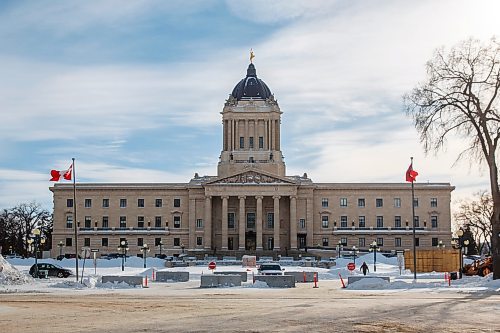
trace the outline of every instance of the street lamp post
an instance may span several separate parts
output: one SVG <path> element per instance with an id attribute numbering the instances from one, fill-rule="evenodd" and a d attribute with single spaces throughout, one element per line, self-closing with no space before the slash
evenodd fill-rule
<path id="1" fill-rule="evenodd" d="M 140 249 L 140 250 L 142 253 L 144 262 L 144 266 L 142 267 L 146 268 L 146 262 L 147 254 L 150 250 L 150 249 L 147 244 L 143 244 L 143 245 Z"/>
<path id="2" fill-rule="evenodd" d="M 28 238 L 29 249 L 29 251 L 33 251 L 35 258 L 35 265 L 34 276 L 38 278 L 38 264 L 37 266 L 38 252 L 39 248 L 45 243 L 45 238 L 41 236 L 41 230 L 37 228 L 32 231 L 32 233 L 29 240 Z"/>
<path id="3" fill-rule="evenodd" d="M 162 251 L 163 243 L 160 239 L 159 245 L 158 243 L 160 254 L 160 258 L 162 255 Z"/>
<path id="4" fill-rule="evenodd" d="M 337 258 L 340 258 L 341 254 L 341 249 L 342 251 L 343 244 L 341 240 L 338 241 L 337 250 Z"/>
<path id="5" fill-rule="evenodd" d="M 64 245 L 63 241 L 61 241 L 63 240 L 59 241 L 57 245 L 59 248 L 59 258 L 57 259 L 62 260 L 62 252 Z"/>
<path id="6" fill-rule="evenodd" d="M 357 250 L 356 246 L 353 246 L 352 248 L 354 259 L 354 266 L 356 263 L 356 257 L 358 249 Z"/>
<path id="7" fill-rule="evenodd" d="M 372 252 L 373 250 L 374 256 L 374 272 L 376 272 L 376 255 L 377 251 L 380 251 L 380 247 L 378 245 L 376 241 L 374 241 L 370 244 L 369 251 Z"/>
<path id="8" fill-rule="evenodd" d="M 464 231 L 461 227 L 457 232 L 460 261 L 460 265 L 459 278 L 462 278 L 463 264 L 463 255 L 464 251 L 466 254 L 467 246 L 469 245 L 469 241 L 468 239 L 464 239 Z"/>
<path id="9" fill-rule="evenodd" d="M 182 254 L 184 254 L 185 245 L 182 243 L 181 242 L 181 246 Z"/>
<path id="10" fill-rule="evenodd" d="M 442 240 L 441 239 L 438 243 L 437 248 L 444 249 L 445 247 L 445 243 L 444 245 Z"/>
<path id="11" fill-rule="evenodd" d="M 124 271 L 125 258 L 128 250 L 128 243 L 126 240 L 122 240 L 124 241 L 121 241 L 119 247 L 118 245 L 118 250 L 121 251 L 122 257 L 122 263 L 121 270 Z"/>

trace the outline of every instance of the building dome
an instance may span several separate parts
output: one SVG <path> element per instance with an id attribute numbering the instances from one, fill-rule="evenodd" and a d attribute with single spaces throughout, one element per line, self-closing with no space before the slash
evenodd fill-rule
<path id="1" fill-rule="evenodd" d="M 235 99 L 239 100 L 250 99 L 262 99 L 264 100 L 268 98 L 272 95 L 270 90 L 266 84 L 261 80 L 257 78 L 255 66 L 250 62 L 247 72 L 247 76 L 244 78 L 236 85 L 231 94 Z"/>

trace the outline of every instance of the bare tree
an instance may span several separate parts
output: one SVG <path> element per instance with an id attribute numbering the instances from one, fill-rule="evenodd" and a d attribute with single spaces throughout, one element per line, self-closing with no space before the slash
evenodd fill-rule
<path id="1" fill-rule="evenodd" d="M 37 228 L 41 230 L 44 235 L 49 238 L 52 227 L 52 215 L 46 210 L 42 208 L 40 204 L 33 202 L 29 203 L 22 203 L 10 210 L 12 215 L 12 217 L 15 222 L 12 228 L 17 230 L 18 236 L 18 241 L 22 240 L 25 255 L 27 253 L 28 244 L 27 240 L 33 229 Z"/>
<path id="2" fill-rule="evenodd" d="M 426 63 L 427 78 L 409 93 L 404 96 L 405 108 L 408 115 L 412 117 L 426 152 L 439 151 L 451 136 L 457 136 L 465 142 L 465 147 L 456 160 L 468 156 L 472 162 L 486 163 L 489 171 L 493 210 L 491 218 L 492 230 L 491 240 L 493 263 L 493 279 L 500 279 L 500 191 L 498 181 L 498 172 L 496 154 L 500 137 L 499 91 L 500 85 L 500 43 L 493 38 L 486 44 L 482 44 L 479 40 L 469 39 L 459 44 L 447 51 L 443 48 L 436 50 L 432 59 Z"/>
<path id="3" fill-rule="evenodd" d="M 490 254 L 491 246 L 492 227 L 491 218 L 493 211 L 493 201 L 491 196 L 485 191 L 481 191 L 474 194 L 478 198 L 471 201 L 461 201 L 457 211 L 454 215 L 456 222 L 465 229 L 470 229 L 472 235 L 473 235 L 475 243 L 478 247 L 478 252 L 481 253 L 486 250 Z"/>

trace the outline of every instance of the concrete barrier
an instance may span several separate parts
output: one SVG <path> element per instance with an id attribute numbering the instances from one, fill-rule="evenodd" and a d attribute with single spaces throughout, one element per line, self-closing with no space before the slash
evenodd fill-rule
<path id="1" fill-rule="evenodd" d="M 295 277 L 295 282 L 297 283 L 310 282 L 314 282 L 314 276 L 315 272 L 317 275 L 317 272 L 305 271 L 307 272 L 295 271 L 286 271 L 285 274 L 287 275 L 291 275 Z"/>
<path id="2" fill-rule="evenodd" d="M 143 277 L 141 276 L 102 276 L 102 283 L 109 283 L 107 282 L 114 283 L 125 283 L 134 286 L 142 286 L 143 282 Z"/>
<path id="3" fill-rule="evenodd" d="M 295 286 L 295 276 L 291 275 L 256 275 L 255 277 L 255 281 L 261 281 L 266 283 L 269 287 L 274 288 L 294 288 Z"/>
<path id="4" fill-rule="evenodd" d="M 390 283 L 390 277 L 384 276 L 349 276 L 348 279 L 348 284 L 349 284 L 365 279 L 370 279 L 377 278 L 382 279 Z"/>
<path id="5" fill-rule="evenodd" d="M 245 270 L 244 272 L 238 271 L 220 271 L 218 272 L 214 272 L 214 274 L 219 275 L 240 275 L 241 277 L 241 281 L 243 282 L 247 282 L 247 273 Z"/>
<path id="6" fill-rule="evenodd" d="M 201 281 L 200 288 L 207 288 L 228 287 L 241 286 L 241 275 L 224 275 L 209 274 L 201 276 Z"/>
<path id="7" fill-rule="evenodd" d="M 189 281 L 189 272 L 181 272 L 163 271 L 159 271 L 157 272 L 156 273 L 156 281 L 159 282 L 185 282 Z"/>

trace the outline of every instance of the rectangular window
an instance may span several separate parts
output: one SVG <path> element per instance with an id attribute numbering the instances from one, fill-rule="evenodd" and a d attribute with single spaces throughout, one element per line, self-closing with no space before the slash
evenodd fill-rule
<path id="1" fill-rule="evenodd" d="M 433 247 L 437 247 L 439 243 L 438 238 L 432 238 L 432 245 Z"/>
<path id="2" fill-rule="evenodd" d="M 267 213 L 267 227 L 271 229 L 274 228 L 274 213 Z"/>
<path id="3" fill-rule="evenodd" d="M 376 207 L 383 207 L 383 199 L 381 198 L 377 198 L 376 201 Z"/>
<path id="4" fill-rule="evenodd" d="M 395 216 L 394 219 L 394 227 L 397 228 L 401 228 L 401 216 Z"/>
<path id="5" fill-rule="evenodd" d="M 328 206 L 328 199 L 326 198 L 322 198 L 322 206 L 323 208 L 327 208 Z"/>
<path id="6" fill-rule="evenodd" d="M 259 138 L 259 149 L 263 149 L 264 147 L 264 139 L 261 135 Z"/>
<path id="7" fill-rule="evenodd" d="M 144 245 L 144 241 L 143 238 L 137 238 L 137 246 L 141 247 L 142 246 Z"/>
<path id="8" fill-rule="evenodd" d="M 401 198 L 394 198 L 394 207 L 399 208 L 401 207 Z"/>
<path id="9" fill-rule="evenodd" d="M 142 208 L 144 208 L 145 204 L 144 205 L 144 200 L 143 198 L 139 198 L 137 202 L 137 207 Z"/>
<path id="10" fill-rule="evenodd" d="M 376 241 L 378 246 L 380 247 L 384 245 L 384 241 L 382 237 L 377 237 L 377 240 Z"/>
<path id="11" fill-rule="evenodd" d="M 161 228 L 162 226 L 162 217 L 160 216 L 155 216 L 155 228 Z"/>
<path id="12" fill-rule="evenodd" d="M 67 199 L 67 207 L 73 207 L 73 199 Z"/>
<path id="13" fill-rule="evenodd" d="M 120 228 L 126 228 L 126 216 L 120 216 L 119 223 Z"/>
<path id="14" fill-rule="evenodd" d="M 144 228 L 144 216 L 137 216 L 137 227 L 140 228 Z"/>
<path id="15" fill-rule="evenodd" d="M 431 198 L 431 207 L 437 207 L 438 205 L 438 203 L 437 198 Z"/>
<path id="16" fill-rule="evenodd" d="M 325 238 L 322 238 L 322 246 L 324 247 L 328 247 L 329 245 L 329 239 L 327 237 L 323 237 Z"/>
<path id="17" fill-rule="evenodd" d="M 177 215 L 178 216 L 174 216 L 173 219 L 174 224 L 174 228 L 180 228 L 181 226 L 181 217 Z"/>
<path id="18" fill-rule="evenodd" d="M 179 207 L 181 206 L 181 202 L 179 198 L 174 198 L 173 205 L 175 207 Z"/>
<path id="19" fill-rule="evenodd" d="M 366 243 L 365 238 L 359 238 L 358 245 L 360 248 L 365 247 L 366 245 Z"/>
<path id="20" fill-rule="evenodd" d="M 414 204 L 414 207 L 418 207 L 419 206 L 419 202 L 418 198 L 414 198 L 414 202 L 413 200 Z"/>
<path id="21" fill-rule="evenodd" d="M 174 238 L 174 246 L 178 246 L 176 247 L 180 246 L 180 238 Z"/>
<path id="22" fill-rule="evenodd" d="M 415 238 L 415 246 L 418 247 L 419 247 L 420 243 L 419 245 L 419 238 Z"/>
<path id="23" fill-rule="evenodd" d="M 243 149 L 244 147 L 244 137 L 240 137 L 239 141 L 240 145 L 240 149 Z"/>
<path id="24" fill-rule="evenodd" d="M 322 215 L 322 228 L 328 228 L 329 224 L 329 217 L 324 215 L 323 217 Z"/>
<path id="25" fill-rule="evenodd" d="M 347 216 L 343 215 L 345 216 L 341 216 L 340 218 L 341 226 L 339 227 L 343 228 L 347 228 Z"/>
<path id="26" fill-rule="evenodd" d="M 66 218 L 66 228 L 73 228 L 73 216 L 71 215 L 67 215 Z"/>
<path id="27" fill-rule="evenodd" d="M 365 207 L 365 199 L 363 198 L 358 198 L 358 207 Z"/>
<path id="28" fill-rule="evenodd" d="M 103 216 L 102 219 L 102 228 L 109 228 L 109 217 L 107 216 Z"/>
<path id="29" fill-rule="evenodd" d="M 65 243 L 66 247 L 71 247 L 72 245 L 72 238 L 66 238 Z"/>
<path id="30" fill-rule="evenodd" d="M 85 208 L 91 208 L 92 205 L 91 204 L 92 200 L 90 199 L 85 199 L 84 204 Z"/>
<path id="31" fill-rule="evenodd" d="M 420 227 L 419 222 L 419 216 L 415 216 L 414 223 L 414 227 L 416 228 Z"/>
<path id="32" fill-rule="evenodd" d="M 340 198 L 340 207 L 347 207 L 347 198 Z"/>
<path id="33" fill-rule="evenodd" d="M 377 216 L 376 219 L 376 224 L 377 228 L 382 228 L 384 227 L 383 220 L 383 216 Z"/>
<path id="34" fill-rule="evenodd" d="M 366 223 L 365 216 L 359 216 L 358 219 L 359 224 L 359 228 L 364 228 L 366 227 Z"/>
<path id="35" fill-rule="evenodd" d="M 347 246 L 348 242 L 347 237 L 343 237 L 339 240 L 341 241 L 341 245 L 343 246 Z"/>
<path id="36" fill-rule="evenodd" d="M 203 238 L 198 236 L 196 239 L 196 242 L 197 246 L 202 246 L 203 244 Z"/>
<path id="37" fill-rule="evenodd" d="M 84 221 L 84 227 L 87 228 L 91 228 L 91 217 L 89 216 L 85 216 Z"/>
<path id="38" fill-rule="evenodd" d="M 127 206 L 127 199 L 120 199 L 120 208 L 126 208 Z"/>
<path id="39" fill-rule="evenodd" d="M 84 238 L 84 246 L 86 247 L 90 247 L 90 238 Z"/>
<path id="40" fill-rule="evenodd" d="M 156 199 L 155 202 L 155 207 L 159 208 L 162 207 L 162 199 Z"/>
<path id="41" fill-rule="evenodd" d="M 249 137 L 249 148 L 253 149 L 254 147 L 254 137 Z"/>
<path id="42" fill-rule="evenodd" d="M 106 198 L 102 200 L 102 207 L 105 208 L 109 208 L 109 200 L 110 199 Z"/>
<path id="43" fill-rule="evenodd" d="M 396 237 L 395 240 L 395 247 L 400 247 L 402 246 L 402 242 L 400 237 Z"/>
<path id="44" fill-rule="evenodd" d="M 160 237 L 156 237 L 158 238 L 155 238 L 155 246 L 159 246 L 162 242 L 162 239 Z"/>
<path id="45" fill-rule="evenodd" d="M 438 217 L 436 216 L 431 216 L 431 227 L 433 228 L 437 228 L 438 226 Z"/>
<path id="46" fill-rule="evenodd" d="M 301 229 L 305 229 L 306 227 L 306 223 L 305 219 L 299 219 L 299 228 Z"/>
<path id="47" fill-rule="evenodd" d="M 233 212 L 229 212 L 228 215 L 228 228 L 230 229 L 234 229 L 235 227 L 235 213 Z"/>
<path id="48" fill-rule="evenodd" d="M 196 228 L 200 229 L 203 228 L 203 219 L 197 219 L 196 222 Z"/>
<path id="49" fill-rule="evenodd" d="M 102 238 L 101 241 L 101 246 L 106 247 L 107 247 L 109 243 L 108 238 Z"/>
<path id="50" fill-rule="evenodd" d="M 251 212 L 247 213 L 247 228 L 251 229 L 255 228 L 255 225 L 256 217 L 254 212 Z"/>

